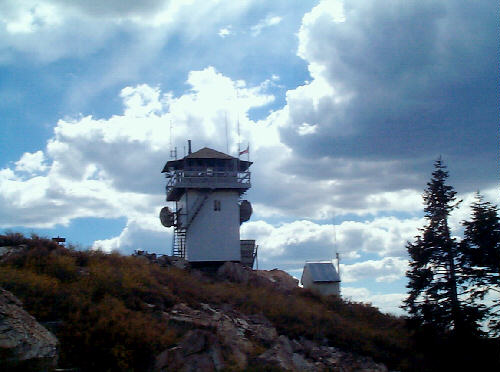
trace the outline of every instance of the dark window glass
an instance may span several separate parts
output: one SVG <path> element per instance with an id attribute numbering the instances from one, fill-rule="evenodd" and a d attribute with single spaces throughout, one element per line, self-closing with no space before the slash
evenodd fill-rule
<path id="1" fill-rule="evenodd" d="M 221 201 L 219 200 L 214 200 L 214 211 L 220 211 L 221 209 Z"/>

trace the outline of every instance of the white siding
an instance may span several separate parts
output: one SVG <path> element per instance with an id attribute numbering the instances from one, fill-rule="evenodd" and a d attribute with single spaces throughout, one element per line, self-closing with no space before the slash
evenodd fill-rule
<path id="1" fill-rule="evenodd" d="M 304 288 L 309 289 L 321 295 L 335 295 L 340 296 L 340 282 L 314 282 L 308 268 L 305 267 L 301 278 L 301 282 Z"/>
<path id="2" fill-rule="evenodd" d="M 187 232 L 186 247 L 186 259 L 191 262 L 208 261 L 240 261 L 241 257 L 240 251 L 239 218 L 239 194 L 237 190 L 218 190 L 211 192 L 189 227 Z M 189 215 L 187 221 L 189 221 L 190 217 L 195 212 L 201 193 L 190 189 L 187 194 L 187 203 Z M 220 201 L 220 211 L 214 210 L 214 200 Z"/>
<path id="3" fill-rule="evenodd" d="M 315 282 L 311 285 L 310 289 L 320 294 L 325 296 L 329 295 L 333 295 L 340 296 L 340 283 L 338 282 Z"/>

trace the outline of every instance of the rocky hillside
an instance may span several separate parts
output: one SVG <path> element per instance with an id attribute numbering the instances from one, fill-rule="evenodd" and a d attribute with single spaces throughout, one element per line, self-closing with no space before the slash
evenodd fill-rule
<path id="1" fill-rule="evenodd" d="M 130 257 L 61 247 L 48 240 L 36 237 L 26 238 L 17 233 L 0 237 L 0 286 L 11 292 L 21 300 L 25 309 L 57 337 L 59 344 L 58 368 L 101 371 L 196 371 L 200 370 L 293 371 L 362 371 L 409 370 L 418 362 L 402 319 L 383 314 L 369 305 L 353 303 L 333 297 L 323 298 L 297 287 L 295 280 L 279 270 L 253 272 L 236 264 L 226 264 L 216 273 L 201 273 L 169 258 L 146 255 Z M 5 354 L 0 343 L 0 359 Z M 1 313 L 0 323 L 8 315 Z"/>

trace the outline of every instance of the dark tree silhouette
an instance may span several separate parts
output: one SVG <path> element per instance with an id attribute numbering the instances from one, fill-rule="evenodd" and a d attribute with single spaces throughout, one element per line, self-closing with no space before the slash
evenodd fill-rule
<path id="1" fill-rule="evenodd" d="M 465 228 L 464 234 L 464 238 L 461 244 L 462 255 L 461 260 L 461 265 L 466 273 L 471 285 L 469 288 L 471 301 L 483 300 L 485 296 L 489 293 L 492 303 L 488 308 L 489 312 L 489 327 L 493 335 L 500 336 L 500 219 L 498 213 L 498 207 L 484 200 L 481 194 L 477 193 L 476 200 L 472 205 L 472 215 L 470 220 L 462 222 Z"/>
<path id="2" fill-rule="evenodd" d="M 423 195 L 426 226 L 420 230 L 421 234 L 415 238 L 415 243 L 408 242 L 407 247 L 410 257 L 409 270 L 407 271 L 409 294 L 404 303 L 404 307 L 409 312 L 411 324 L 415 327 L 423 327 L 432 328 L 442 333 L 451 333 L 457 335 L 479 333 L 479 322 L 484 315 L 483 309 L 462 300 L 459 291 L 465 279 L 460 265 L 461 259 L 461 251 L 459 245 L 451 236 L 448 220 L 451 211 L 455 209 L 461 201 L 456 201 L 456 193 L 453 187 L 446 184 L 448 173 L 440 158 L 434 164 L 435 168 L 425 190 Z"/>

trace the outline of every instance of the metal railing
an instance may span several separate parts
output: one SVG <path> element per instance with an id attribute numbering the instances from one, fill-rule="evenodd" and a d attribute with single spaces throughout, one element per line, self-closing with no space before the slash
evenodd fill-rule
<path id="1" fill-rule="evenodd" d="M 244 186 L 250 187 L 250 172 L 248 171 L 243 172 L 231 171 L 213 171 L 205 169 L 203 170 L 180 170 L 168 172 L 166 176 L 168 179 L 167 186 L 167 190 L 170 190 L 175 187 L 187 187 L 191 186 L 195 187 L 212 186 L 222 185 L 226 186 L 232 184 L 239 187 Z"/>

